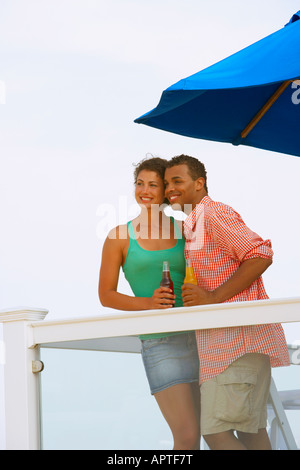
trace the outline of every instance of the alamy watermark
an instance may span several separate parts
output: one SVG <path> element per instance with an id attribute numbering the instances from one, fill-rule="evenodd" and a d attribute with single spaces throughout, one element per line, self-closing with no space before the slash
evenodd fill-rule
<path id="1" fill-rule="evenodd" d="M 192 210 L 192 204 L 185 204 L 182 211 L 179 205 L 172 206 L 165 204 L 151 204 L 150 209 L 151 220 L 149 225 L 147 218 L 143 218 L 143 208 L 146 206 L 130 203 L 129 204 L 127 196 L 120 196 L 117 204 L 107 203 L 103 203 L 98 206 L 96 213 L 98 219 L 96 230 L 97 238 L 103 240 L 107 238 L 114 239 L 125 239 L 132 234 L 127 229 L 126 225 L 128 221 L 134 219 L 141 214 L 141 218 L 134 228 L 134 237 L 137 239 L 170 239 L 174 229 L 174 225 L 171 216 L 175 218 L 179 230 L 175 230 L 177 239 L 184 238 L 183 229 L 183 222 L 187 216 Z M 187 241 L 190 243 L 189 250 L 199 249 L 203 246 L 204 240 L 204 210 L 197 217 L 192 229 L 185 233 Z M 160 225 L 160 217 L 163 212 L 168 217 L 162 217 L 162 222 Z"/>
<path id="2" fill-rule="evenodd" d="M 291 344 L 289 345 L 290 355 L 290 361 L 291 363 L 296 365 L 300 365 L 300 340 L 296 340 Z"/>
<path id="3" fill-rule="evenodd" d="M 113 230 L 116 226 L 125 225 L 128 221 L 137 217 L 143 210 L 145 206 L 134 203 L 129 203 L 127 196 L 119 196 L 117 205 L 110 203 L 103 203 L 99 205 L 96 211 L 96 215 L 99 219 L 96 230 L 98 239 L 104 239 L 108 236 L 111 238 L 127 238 L 127 233 L 119 231 Z M 145 239 L 149 238 L 154 239 L 160 239 L 159 224 L 160 213 L 164 213 L 167 214 L 170 210 L 170 206 L 166 204 L 152 204 L 150 208 L 151 222 L 150 227 L 146 224 L 139 227 L 136 231 L 136 238 L 140 237 Z M 162 234 L 162 238 L 166 239 L 170 238 L 171 228 L 172 222 L 170 217 L 163 217 Z M 175 212 L 171 215 L 175 215 L 180 208 L 174 206 Z M 191 210 L 192 206 L 190 205 L 185 206 L 185 210 Z M 181 217 L 183 219 L 183 213 L 180 209 Z M 181 225 L 179 220 L 179 226 Z"/>
<path id="4" fill-rule="evenodd" d="M 296 89 L 297 90 L 293 92 L 291 97 L 292 103 L 296 105 L 300 104 L 300 80 L 296 80 L 292 82 L 291 87 L 292 89 Z"/>

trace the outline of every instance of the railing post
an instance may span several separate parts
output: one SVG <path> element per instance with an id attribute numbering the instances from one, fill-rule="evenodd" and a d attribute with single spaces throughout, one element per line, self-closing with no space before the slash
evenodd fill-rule
<path id="1" fill-rule="evenodd" d="M 7 450 L 40 450 L 39 376 L 38 378 L 39 373 L 33 372 L 33 366 L 36 366 L 39 359 L 39 347 L 28 349 L 31 322 L 44 319 L 48 310 L 36 309 L 22 309 L 0 311 L 0 323 L 3 323 L 3 338 L 5 355 L 4 362 L 4 392 L 5 414 L 5 437 Z"/>

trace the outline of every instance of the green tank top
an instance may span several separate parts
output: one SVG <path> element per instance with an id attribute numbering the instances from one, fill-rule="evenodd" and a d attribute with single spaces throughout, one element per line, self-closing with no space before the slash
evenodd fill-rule
<path id="1" fill-rule="evenodd" d="M 176 295 L 175 304 L 175 308 L 183 305 L 181 294 L 181 287 L 183 283 L 185 275 L 185 264 L 184 249 L 185 241 L 177 225 L 171 217 L 175 230 L 177 241 L 176 245 L 170 249 L 166 249 L 153 251 L 143 249 L 136 240 L 135 233 L 131 221 L 127 223 L 130 240 L 126 260 L 123 266 L 124 275 L 136 297 L 152 297 L 154 290 L 159 287 L 162 276 L 163 261 L 168 261 L 169 263 L 171 278 L 174 284 L 174 294 Z M 179 334 L 181 332 L 174 332 L 170 333 L 161 333 L 145 335 L 139 335 L 140 339 L 146 339 L 159 338 L 175 334 Z"/>

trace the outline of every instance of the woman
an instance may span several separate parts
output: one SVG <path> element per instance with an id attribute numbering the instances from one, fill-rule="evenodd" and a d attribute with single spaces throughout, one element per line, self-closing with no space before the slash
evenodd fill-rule
<path id="1" fill-rule="evenodd" d="M 109 234 L 104 244 L 103 249 L 99 283 L 99 297 L 102 305 L 121 310 L 140 310 L 169 308 L 173 306 L 182 306 L 181 289 L 185 273 L 184 242 L 176 222 L 165 215 L 162 205 L 164 201 L 164 173 L 166 161 L 157 157 L 140 162 L 135 171 L 135 198 L 141 209 L 140 215 L 126 225 L 117 226 Z M 142 343 L 142 356 L 150 388 L 172 432 L 174 441 L 174 449 L 199 449 L 200 443 L 199 414 L 199 364 L 194 332 L 175 332 L 139 336 Z M 174 295 L 166 287 L 159 287 L 162 276 L 163 261 L 169 261 L 172 280 L 174 284 Z M 119 273 L 121 266 L 135 296 L 125 295 L 117 291 Z"/>

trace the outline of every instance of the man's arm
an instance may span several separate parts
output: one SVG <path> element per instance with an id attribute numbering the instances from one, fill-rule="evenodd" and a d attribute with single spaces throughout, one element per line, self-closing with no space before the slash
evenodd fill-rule
<path id="1" fill-rule="evenodd" d="M 258 278 L 262 275 L 265 270 L 272 264 L 272 259 L 264 258 L 255 258 L 244 261 L 230 279 L 213 291 L 208 291 L 198 286 L 195 286 L 191 284 L 184 284 L 182 287 L 182 297 L 184 306 L 189 306 L 207 304 L 221 303 L 233 297 L 247 288 Z"/>

